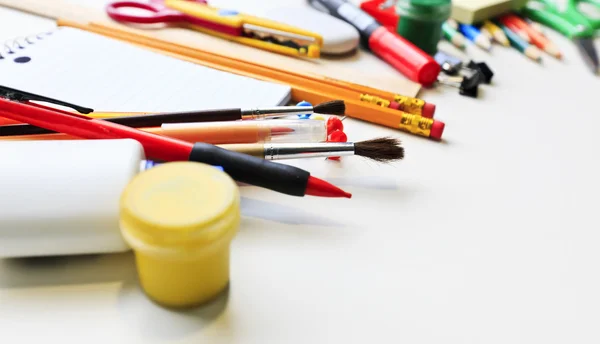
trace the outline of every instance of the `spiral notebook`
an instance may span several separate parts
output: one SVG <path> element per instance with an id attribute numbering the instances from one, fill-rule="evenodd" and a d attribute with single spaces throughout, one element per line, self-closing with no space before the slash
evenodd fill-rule
<path id="1" fill-rule="evenodd" d="M 4 46 L 4 50 L 0 50 L 0 85 L 9 87 L 92 108 L 97 111 L 119 111 L 142 112 L 185 111 L 222 108 L 248 108 L 283 105 L 291 99 L 291 87 L 281 84 L 273 83 L 221 71 L 174 58 L 100 35 L 73 28 L 61 27 L 51 32 L 15 39 Z"/>

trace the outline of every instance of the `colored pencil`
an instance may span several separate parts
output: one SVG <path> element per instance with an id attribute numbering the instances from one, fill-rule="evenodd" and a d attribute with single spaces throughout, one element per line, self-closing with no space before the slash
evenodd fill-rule
<path id="1" fill-rule="evenodd" d="M 532 43 L 531 38 L 528 33 L 524 31 L 521 27 L 511 20 L 507 20 L 505 16 L 502 16 L 498 18 L 499 22 L 501 23 L 513 32 L 518 35 L 521 39 L 527 43 Z"/>
<path id="2" fill-rule="evenodd" d="M 446 21 L 446 22 L 449 26 L 456 30 L 459 30 L 459 25 L 457 21 L 451 18 Z"/>
<path id="3" fill-rule="evenodd" d="M 542 25 L 530 19 L 526 19 L 526 21 L 532 29 L 533 29 L 540 34 L 544 36 L 545 36 L 545 32 Z"/>
<path id="4" fill-rule="evenodd" d="M 499 26 L 501 27 L 513 47 L 524 54 L 531 59 L 535 61 L 541 61 L 540 51 L 535 46 L 531 45 L 525 41 L 517 34 L 505 25 L 501 24 Z"/>
<path id="5" fill-rule="evenodd" d="M 451 42 L 452 44 L 461 49 L 464 49 L 466 44 L 465 37 L 459 32 L 451 26 L 446 22 L 445 21 L 442 25 L 442 29 L 443 33 L 445 39 Z"/>
<path id="6" fill-rule="evenodd" d="M 487 21 L 484 21 L 483 26 L 485 28 L 491 33 L 493 38 L 497 43 L 501 44 L 506 47 L 510 46 L 510 41 L 509 43 L 508 39 L 502 29 L 489 20 L 485 20 Z"/>
<path id="7" fill-rule="evenodd" d="M 531 43 L 533 44 L 541 50 L 558 59 L 562 59 L 562 55 L 557 46 L 553 44 L 550 40 L 532 28 L 529 24 L 519 17 L 512 14 L 501 16 L 500 20 L 505 24 L 510 23 L 524 32 L 531 38 Z"/>
<path id="8" fill-rule="evenodd" d="M 482 34 L 479 29 L 471 25 L 463 24 L 459 24 L 460 31 L 466 38 L 474 42 L 478 46 L 487 51 L 491 50 L 491 43 L 489 39 L 486 35 Z"/>

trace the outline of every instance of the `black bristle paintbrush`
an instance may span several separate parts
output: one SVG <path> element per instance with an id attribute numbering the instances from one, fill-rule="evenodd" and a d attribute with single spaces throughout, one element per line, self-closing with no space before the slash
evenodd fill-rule
<path id="1" fill-rule="evenodd" d="M 378 162 L 393 162 L 404 158 L 404 149 L 401 145 L 400 140 L 388 137 L 382 137 L 369 140 L 357 142 L 332 142 L 310 143 L 267 143 L 245 144 L 232 144 L 218 145 L 222 148 L 270 160 L 296 159 L 303 158 L 328 157 L 356 155 Z"/>
<path id="2" fill-rule="evenodd" d="M 329 115 L 340 115 L 345 113 L 345 103 L 341 100 L 333 100 L 313 106 L 283 106 L 267 108 L 247 109 L 230 109 L 210 110 L 183 112 L 162 113 L 115 117 L 99 117 L 99 114 L 89 113 L 88 116 L 134 128 L 157 127 L 165 123 L 213 122 L 218 121 L 250 120 L 265 119 L 287 116 L 296 114 L 317 113 Z M 0 126 L 0 136 L 9 136 L 51 134 L 56 132 L 26 124 L 16 124 L 12 125 Z M 103 116 L 107 113 L 102 113 Z"/>

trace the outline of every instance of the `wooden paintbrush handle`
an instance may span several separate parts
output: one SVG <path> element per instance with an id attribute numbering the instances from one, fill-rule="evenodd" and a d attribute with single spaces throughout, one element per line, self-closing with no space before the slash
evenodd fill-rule
<path id="1" fill-rule="evenodd" d="M 257 157 L 264 158 L 264 145 L 260 143 L 255 143 L 251 144 L 227 144 L 217 145 L 220 147 L 228 150 L 246 154 Z"/>

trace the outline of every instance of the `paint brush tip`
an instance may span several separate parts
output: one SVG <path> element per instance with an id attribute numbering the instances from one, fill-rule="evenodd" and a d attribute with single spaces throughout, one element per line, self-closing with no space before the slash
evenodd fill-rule
<path id="1" fill-rule="evenodd" d="M 332 115 L 343 115 L 346 110 L 345 102 L 342 100 L 334 100 L 316 105 L 312 110 L 316 113 Z"/>

